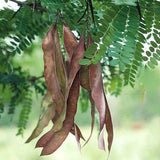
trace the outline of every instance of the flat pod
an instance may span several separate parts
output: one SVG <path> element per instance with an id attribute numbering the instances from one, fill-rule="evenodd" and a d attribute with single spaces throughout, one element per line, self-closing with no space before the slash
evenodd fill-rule
<path id="1" fill-rule="evenodd" d="M 65 44 L 68 49 L 68 59 L 69 57 L 71 58 L 72 56 L 71 64 L 72 68 L 71 67 L 71 72 L 69 74 L 69 83 L 66 89 L 65 95 L 64 96 L 65 100 L 64 104 L 66 105 L 67 100 L 70 92 L 71 87 L 77 73 L 80 68 L 79 62 L 79 58 L 80 60 L 82 56 L 83 58 L 84 46 L 84 33 L 82 33 L 82 35 L 78 44 L 77 46 L 77 43 L 75 39 L 68 26 L 64 25 L 64 38 L 66 38 L 65 35 L 69 35 L 71 36 L 71 40 L 65 42 Z M 41 137 L 39 141 L 37 143 L 36 147 L 44 147 L 50 140 L 54 133 L 58 131 L 60 129 L 61 125 L 58 125 L 62 123 L 63 118 L 64 114 L 65 116 L 66 110 L 63 110 L 59 116 L 59 118 L 55 121 L 54 119 L 54 125 L 51 130 Z M 73 67 L 75 69 L 72 69 Z M 71 43 L 73 42 L 74 44 Z M 56 39 L 58 39 L 57 37 Z"/>
<path id="2" fill-rule="evenodd" d="M 70 132 L 75 135 L 79 149 L 81 148 L 80 142 L 80 138 L 84 139 L 78 127 L 74 122 L 74 118 L 76 113 L 77 108 L 77 104 L 79 96 L 79 89 L 80 85 L 87 90 L 90 96 L 92 121 L 91 126 L 91 133 L 85 144 L 89 141 L 93 131 L 94 122 L 95 104 L 99 113 L 100 122 L 99 147 L 105 150 L 105 147 L 103 133 L 104 127 L 106 124 L 106 129 L 108 133 L 108 143 L 109 152 L 111 147 L 113 136 L 113 130 L 111 118 L 106 97 L 104 92 L 102 76 L 101 71 L 101 66 L 99 61 L 98 64 L 92 64 L 88 67 L 89 66 L 80 66 L 79 61 L 84 57 L 85 45 L 85 41 L 84 30 L 82 33 L 78 44 L 76 39 L 70 30 L 68 26 L 64 23 L 63 28 L 64 42 L 65 48 L 67 52 L 68 58 L 68 65 L 67 70 L 64 64 L 60 46 L 58 33 L 56 24 L 50 28 L 45 37 L 42 44 L 42 48 L 44 52 L 44 73 L 47 87 L 50 94 L 51 94 L 53 103 L 51 103 L 48 107 L 44 115 L 40 120 L 38 126 L 31 137 L 31 139 L 38 135 L 48 123 L 52 118 L 53 125 L 52 129 L 42 136 L 37 143 L 36 147 L 43 147 L 41 155 L 47 155 L 52 153 L 58 149 L 64 141 Z M 93 41 L 90 34 L 88 39 L 87 48 Z M 54 103 L 54 107 L 50 108 L 52 105 Z"/>
<path id="3" fill-rule="evenodd" d="M 55 32 L 55 28 L 53 27 L 51 27 L 47 33 L 43 41 L 42 46 L 42 47 L 44 54 L 43 59 L 44 57 L 44 74 L 47 87 L 49 92 L 51 93 L 53 101 L 56 105 L 57 111 L 60 112 L 63 110 L 64 104 L 64 97 L 61 91 L 60 85 L 59 84 L 57 75 L 56 71 L 55 50 L 55 46 L 53 38 L 53 33 Z"/>
<path id="4" fill-rule="evenodd" d="M 93 132 L 95 117 L 95 105 L 91 95 L 91 91 L 89 79 L 89 66 L 81 66 L 81 68 L 79 72 L 80 72 L 80 84 L 84 89 L 88 91 L 89 95 L 90 102 L 91 106 L 91 116 L 92 120 L 91 125 L 91 130 L 90 134 L 88 138 L 83 146 L 87 144 L 91 137 Z"/>
<path id="5" fill-rule="evenodd" d="M 71 130 L 74 123 L 74 119 L 77 109 L 77 104 L 79 96 L 79 85 L 80 87 L 79 80 L 79 75 L 78 73 L 74 80 L 73 84 L 70 90 L 68 99 L 67 104 L 67 108 L 66 117 L 64 121 L 63 126 L 59 131 L 55 132 L 50 140 L 43 149 L 41 155 L 47 155 L 52 153 L 58 149 L 64 141 L 68 135 L 70 131 Z"/>
<path id="6" fill-rule="evenodd" d="M 96 106 L 99 113 L 100 124 L 100 128 L 99 143 L 99 148 L 105 150 L 104 140 L 103 135 L 103 131 L 105 123 L 105 120 L 106 116 L 105 118 L 106 108 L 105 99 L 103 89 L 103 82 L 101 73 L 101 69 L 100 62 L 96 63 L 98 64 L 91 64 L 89 69 L 90 79 L 91 94 Z"/>
<path id="7" fill-rule="evenodd" d="M 77 144 L 79 150 L 81 151 L 81 147 L 80 138 L 78 131 L 78 129 L 76 125 L 74 125 L 74 127 L 75 133 L 74 131 L 75 135 L 75 136 Z"/>
<path id="8" fill-rule="evenodd" d="M 52 129 L 42 136 L 38 141 L 36 145 L 36 149 L 38 147 L 45 147 L 47 144 L 49 142 L 56 131 L 55 132 L 54 127 L 52 127 Z M 74 123 L 74 124 L 71 129 L 70 132 L 74 135 L 75 135 L 80 138 L 84 140 L 85 142 L 85 140 L 78 126 Z M 76 126 L 76 130 L 75 128 Z"/>
<path id="9" fill-rule="evenodd" d="M 70 29 L 64 21 L 63 26 L 63 31 L 64 45 L 65 49 L 67 53 L 68 70 L 69 72 L 70 68 L 71 61 L 75 48 L 77 47 L 78 43 L 75 37 L 71 31 Z"/>
<path id="10" fill-rule="evenodd" d="M 74 122 L 74 125 L 73 125 L 71 130 L 70 131 L 74 136 L 76 131 L 77 133 L 77 134 L 79 138 L 80 140 L 80 138 L 84 140 L 85 142 L 85 139 L 82 134 L 80 129 Z"/>
<path id="11" fill-rule="evenodd" d="M 57 101 L 63 101 L 63 105 L 62 107 L 58 106 L 57 107 L 57 113 L 58 117 L 54 123 L 53 130 L 53 132 L 55 132 L 61 128 L 64 120 L 65 118 L 67 102 L 66 96 L 67 86 L 67 82 L 68 80 L 66 71 L 62 55 L 61 50 L 59 39 L 58 30 L 57 31 L 57 26 L 55 23 L 54 28 L 52 33 L 53 39 L 55 52 L 55 56 L 56 72 L 57 76 L 61 91 L 63 95 L 63 98 L 65 99 L 60 99 Z"/>
<path id="12" fill-rule="evenodd" d="M 54 32 L 52 33 L 55 47 L 55 56 L 56 72 L 58 80 L 61 90 L 61 91 L 65 97 L 65 95 L 67 84 L 67 76 L 65 67 L 62 54 L 61 50 L 61 46 L 60 45 L 58 32 L 57 27 L 56 23 L 53 30 Z"/>
<path id="13" fill-rule="evenodd" d="M 36 127 L 31 135 L 26 142 L 27 143 L 28 143 L 33 139 L 37 137 L 41 134 L 43 130 L 48 124 L 50 120 L 54 117 L 55 113 L 55 107 L 54 103 L 53 103 L 49 105 L 45 112 L 43 116 L 39 121 Z"/>
<path id="14" fill-rule="evenodd" d="M 72 85 L 74 79 L 81 66 L 80 66 L 79 62 L 84 56 L 85 47 L 85 43 L 84 30 L 81 35 L 81 37 L 79 41 L 78 45 L 75 49 L 71 60 L 71 67 L 69 72 L 68 87 L 68 91 L 69 91 Z"/>
<path id="15" fill-rule="evenodd" d="M 100 149 L 105 150 L 105 146 L 103 134 L 104 128 L 105 125 L 108 135 L 108 149 L 110 153 L 110 151 L 113 139 L 113 128 L 111 116 L 109 109 L 109 108 L 105 94 L 103 85 L 103 81 L 102 77 L 101 68 L 100 62 L 96 63 L 98 64 L 91 64 L 89 67 L 89 74 L 90 80 L 91 94 L 94 101 L 96 105 L 97 109 L 99 113 L 100 122 L 100 126 L 99 143 L 99 147 Z M 92 42 L 93 44 L 94 42 L 92 39 L 91 35 L 90 33 L 87 44 L 88 48 Z"/>
<path id="16" fill-rule="evenodd" d="M 48 92 L 47 92 L 44 97 L 42 101 L 41 108 L 41 112 L 38 123 L 36 127 L 29 138 L 27 139 L 26 143 L 28 143 L 32 140 L 40 135 L 45 127 L 47 126 L 50 120 L 52 120 L 55 115 L 55 105 L 52 100 L 51 94 Z"/>
<path id="17" fill-rule="evenodd" d="M 109 152 L 110 152 L 113 140 L 113 127 L 112 120 L 109 108 L 108 103 L 106 97 L 107 96 L 105 96 L 106 110 L 106 121 L 105 121 L 107 133 L 108 133 L 108 148 Z M 105 94 L 105 93 L 104 91 L 104 96 Z"/>

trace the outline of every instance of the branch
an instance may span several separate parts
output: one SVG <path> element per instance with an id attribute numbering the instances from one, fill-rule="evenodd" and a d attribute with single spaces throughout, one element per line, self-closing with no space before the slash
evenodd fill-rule
<path id="1" fill-rule="evenodd" d="M 94 13 L 92 2 L 92 0 L 89 0 L 89 4 L 90 8 L 93 21 L 94 25 L 95 24 Z"/>
<path id="2" fill-rule="evenodd" d="M 88 2 L 85 10 L 83 14 L 79 19 L 77 22 L 78 24 L 82 19 L 82 17 L 83 19 L 88 9 Z"/>
<path id="3" fill-rule="evenodd" d="M 34 8 L 32 9 L 37 9 L 43 12 L 47 12 L 47 9 L 43 8 L 40 3 L 36 3 L 35 1 L 32 3 L 26 1 L 24 2 L 19 1 L 15 0 L 9 0 L 15 3 L 17 3 L 17 5 L 22 6 L 28 6 Z"/>
<path id="4" fill-rule="evenodd" d="M 27 80 L 27 81 L 34 82 L 37 80 L 42 79 L 40 78 L 44 78 L 44 75 L 42 75 L 38 77 L 32 77 L 28 79 Z"/>
<path id="5" fill-rule="evenodd" d="M 138 13 L 140 17 L 140 21 L 142 21 L 142 17 L 141 8 L 139 2 L 137 0 L 136 4 L 137 4 L 136 8 L 137 6 Z"/>

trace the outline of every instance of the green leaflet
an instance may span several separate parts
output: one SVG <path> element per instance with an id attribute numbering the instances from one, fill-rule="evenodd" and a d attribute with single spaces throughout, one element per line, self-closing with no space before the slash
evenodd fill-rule
<path id="1" fill-rule="evenodd" d="M 148 61 L 148 57 L 144 56 L 143 57 L 142 59 L 145 61 Z"/>
<path id="2" fill-rule="evenodd" d="M 155 53 L 153 53 L 153 57 L 158 61 L 160 61 L 160 56 Z"/>
<path id="3" fill-rule="evenodd" d="M 127 5 L 136 6 L 136 0 L 122 0 L 124 1 L 120 0 L 114 0 L 114 3 L 117 5 L 122 5 L 126 4 Z"/>
<path id="4" fill-rule="evenodd" d="M 149 58 L 151 56 L 151 52 L 147 51 L 146 50 L 146 54 Z"/>
<path id="5" fill-rule="evenodd" d="M 79 62 L 80 65 L 90 65 L 91 64 L 91 60 L 87 59 L 81 59 Z"/>
<path id="6" fill-rule="evenodd" d="M 157 36 L 157 34 L 153 34 L 153 36 L 157 44 L 160 44 L 160 37 Z"/>
<path id="7" fill-rule="evenodd" d="M 114 59 L 110 61 L 110 65 L 113 66 L 117 66 L 115 65 L 119 64 L 119 60 L 118 59 Z"/>
<path id="8" fill-rule="evenodd" d="M 153 47 L 156 48 L 157 47 L 157 43 L 156 43 L 153 41 L 150 42 Z"/>
<path id="9" fill-rule="evenodd" d="M 94 43 L 90 45 L 87 49 L 88 50 L 84 52 L 84 56 L 87 58 L 89 58 L 93 57 L 94 53 L 97 48 L 97 44 Z"/>

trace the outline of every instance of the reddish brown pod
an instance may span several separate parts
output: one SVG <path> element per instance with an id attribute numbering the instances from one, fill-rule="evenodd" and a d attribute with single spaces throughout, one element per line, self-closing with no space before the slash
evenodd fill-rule
<path id="1" fill-rule="evenodd" d="M 64 46 L 67 53 L 67 57 L 68 71 L 70 70 L 70 66 L 72 57 L 75 49 L 77 47 L 78 43 L 75 36 L 73 34 L 70 29 L 64 21 L 63 26 L 63 34 Z"/>
<path id="2" fill-rule="evenodd" d="M 110 151 L 113 139 L 113 128 L 111 116 L 109 108 L 104 90 L 103 83 L 102 73 L 101 70 L 101 65 L 99 61 L 97 64 L 91 64 L 89 67 L 89 78 L 90 82 L 91 94 L 97 109 L 99 113 L 100 125 L 99 143 L 99 148 L 103 150 L 105 150 L 105 146 L 103 134 L 104 128 L 106 125 L 106 129 L 108 134 L 108 150 Z M 91 34 L 89 34 L 88 41 L 88 48 L 90 45 L 91 44 L 95 42 L 92 39 Z"/>
<path id="3" fill-rule="evenodd" d="M 74 123 L 74 119 L 76 112 L 77 108 L 77 104 L 79 95 L 79 85 L 80 87 L 79 80 L 79 74 L 77 74 L 76 78 L 75 78 L 72 86 L 70 90 L 69 95 L 67 102 L 67 108 L 66 115 L 65 119 L 63 123 L 63 127 L 58 131 L 54 133 L 49 141 L 47 142 L 42 151 L 42 154 L 40 155 L 47 155 L 52 153 L 58 149 L 64 141 L 68 135 L 70 131 L 71 130 Z"/>
<path id="4" fill-rule="evenodd" d="M 44 128 L 48 125 L 49 121 L 52 121 L 53 127 L 38 140 L 36 147 L 42 147 L 42 151 L 41 155 L 46 155 L 50 154 L 54 152 L 60 147 L 67 137 L 70 132 L 75 136 L 79 149 L 81 149 L 80 139 L 85 140 L 79 128 L 75 123 L 74 119 L 76 114 L 79 95 L 80 90 L 80 86 L 85 89 L 88 93 L 91 107 L 91 131 L 89 136 L 84 145 L 90 140 L 93 131 L 95 118 L 95 107 L 97 108 L 99 115 L 100 126 L 99 141 L 99 148 L 105 150 L 105 143 L 103 133 L 106 127 L 108 135 L 108 150 L 110 151 L 112 143 L 113 137 L 113 130 L 112 121 L 107 101 L 104 90 L 101 69 L 101 65 L 99 61 L 97 64 L 92 64 L 88 66 L 81 66 L 79 63 L 80 60 L 84 58 L 85 46 L 85 31 L 84 29 L 81 35 L 78 43 L 73 34 L 65 22 L 64 21 L 63 28 L 63 33 L 64 47 L 67 54 L 67 66 L 63 64 L 65 64 L 61 48 L 57 26 L 57 24 L 51 26 L 44 39 L 42 44 L 42 48 L 44 53 L 44 72 L 46 85 L 48 90 L 42 102 L 42 108 L 45 108 L 45 112 L 41 113 L 37 126 L 27 141 L 28 142 L 40 135 Z M 94 42 L 92 38 L 90 33 L 87 42 L 87 48 Z M 95 55 L 97 52 L 95 50 Z"/>

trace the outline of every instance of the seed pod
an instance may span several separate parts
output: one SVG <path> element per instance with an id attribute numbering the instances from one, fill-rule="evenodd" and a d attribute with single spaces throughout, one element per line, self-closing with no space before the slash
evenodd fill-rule
<path id="1" fill-rule="evenodd" d="M 88 138 L 83 146 L 85 146 L 87 144 L 91 137 L 93 132 L 95 117 L 95 105 L 91 95 L 91 90 L 89 80 L 89 66 L 81 66 L 81 68 L 79 72 L 80 72 L 80 84 L 83 88 L 87 90 L 89 94 L 91 106 L 91 116 L 92 120 L 91 125 L 91 130 L 90 134 Z"/>
<path id="2" fill-rule="evenodd" d="M 78 43 L 75 37 L 65 22 L 64 21 L 63 27 L 63 31 L 64 45 L 66 51 L 68 56 L 67 58 L 68 66 L 68 71 L 70 70 L 70 66 L 72 57 L 75 49 L 77 47 Z"/>
<path id="3" fill-rule="evenodd" d="M 67 78 L 66 71 L 65 69 L 60 46 L 58 33 L 57 29 L 57 25 L 55 24 L 48 32 L 42 44 L 42 46 L 44 53 L 45 74 L 46 84 L 48 88 L 48 89 L 52 95 L 53 101 L 56 105 L 56 112 L 57 112 L 59 116 L 55 122 L 54 125 L 54 131 L 57 131 L 62 127 L 66 112 L 66 105 L 67 98 L 66 100 L 67 82 Z"/>
<path id="4" fill-rule="evenodd" d="M 70 88 L 72 85 L 74 79 L 81 66 L 80 67 L 79 60 L 83 58 L 84 54 L 83 56 L 85 49 L 85 43 L 84 30 L 81 35 L 81 37 L 79 41 L 78 45 L 75 49 L 72 57 L 71 63 L 71 67 L 69 73 L 68 86 L 68 90 L 69 92 Z"/>
<path id="5" fill-rule="evenodd" d="M 47 92 L 44 97 L 41 105 L 41 112 L 38 123 L 36 127 L 29 138 L 27 139 L 26 143 L 28 143 L 32 140 L 40 135 L 45 127 L 47 126 L 50 120 L 52 120 L 55 114 L 55 105 L 52 100 L 52 98 L 49 92 Z"/>
<path id="6" fill-rule="evenodd" d="M 42 46 L 42 47 L 44 54 L 43 59 L 44 57 L 44 74 L 47 87 L 49 92 L 51 93 L 53 101 L 56 105 L 56 109 L 58 113 L 61 113 L 62 109 L 63 111 L 64 103 L 64 97 L 61 91 L 61 89 L 58 80 L 56 69 L 55 49 L 55 45 L 53 37 L 53 33 L 55 33 L 55 26 L 54 29 L 51 25 L 51 27 L 47 33 L 43 41 Z"/>
<path id="7" fill-rule="evenodd" d="M 74 127 L 75 133 L 74 131 L 75 135 L 75 136 L 77 144 L 79 151 L 81 151 L 81 148 L 80 137 L 78 133 L 78 130 L 76 129 L 78 129 L 76 125 L 74 125 Z"/>
<path id="8" fill-rule="evenodd" d="M 91 94 L 96 106 L 99 113 L 100 123 L 100 127 L 99 144 L 99 148 L 105 150 L 104 140 L 103 135 L 103 130 L 105 122 L 105 114 L 106 112 L 105 99 L 103 91 L 103 83 L 102 79 L 101 70 L 100 62 L 97 63 L 99 64 L 94 65 L 96 64 L 91 64 L 89 70 L 90 68 L 89 72 L 90 76 L 90 80 Z"/>
<path id="9" fill-rule="evenodd" d="M 78 126 L 74 123 L 74 125 L 73 125 L 71 130 L 70 131 L 74 136 L 75 134 L 75 126 L 77 131 L 78 137 L 79 137 L 85 141 L 85 139 L 82 134 L 81 131 Z"/>
<path id="10" fill-rule="evenodd" d="M 36 145 L 36 148 L 40 147 L 44 147 L 47 145 L 47 141 L 48 143 L 49 141 L 52 137 L 55 132 L 52 126 L 52 129 L 42 136 L 38 141 Z M 77 136 L 85 141 L 85 140 L 78 126 L 74 123 L 74 124 L 71 129 L 70 131 L 74 136 L 76 134 L 75 131 L 75 126 L 77 131 L 77 135 Z"/>
<path id="11" fill-rule="evenodd" d="M 103 135 L 104 125 L 106 125 L 106 129 L 108 134 L 108 149 L 110 153 L 110 151 L 113 139 L 113 129 L 111 115 L 109 109 L 109 108 L 105 94 L 103 86 L 103 81 L 101 71 L 101 66 L 99 61 L 97 64 L 91 64 L 89 67 L 89 76 L 90 80 L 91 94 L 94 101 L 96 105 L 97 109 L 99 113 L 100 122 L 100 126 L 99 143 L 99 148 L 105 150 L 105 146 L 104 139 Z M 93 41 L 91 35 L 89 35 L 88 42 L 88 47 Z"/>
<path id="12" fill-rule="evenodd" d="M 69 95 L 67 103 L 67 108 L 66 117 L 64 121 L 63 126 L 58 132 L 55 132 L 50 140 L 43 149 L 41 155 L 47 155 L 52 153 L 58 149 L 64 141 L 68 135 L 70 131 L 71 130 L 74 123 L 74 117 L 76 113 L 77 109 L 77 105 L 79 94 L 79 85 L 80 87 L 79 78 L 79 74 L 77 74 L 77 76 L 75 78 L 69 93 Z"/>
<path id="13" fill-rule="evenodd" d="M 109 108 L 108 103 L 104 92 L 106 107 L 106 121 L 105 121 L 107 133 L 108 133 L 108 151 L 110 152 L 113 140 L 113 127 L 112 120 Z"/>
<path id="14" fill-rule="evenodd" d="M 52 33 L 55 47 L 55 58 L 56 68 L 56 72 L 58 80 L 61 90 L 61 91 L 63 94 L 64 95 L 65 95 L 67 84 L 66 86 L 67 82 L 67 77 L 66 70 L 64 64 L 63 58 L 62 56 L 61 49 L 60 45 L 58 32 L 57 30 L 57 26 L 56 23 L 53 30 L 54 32 Z"/>

